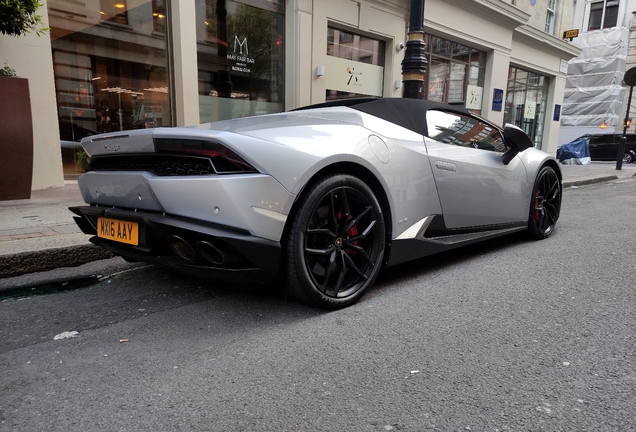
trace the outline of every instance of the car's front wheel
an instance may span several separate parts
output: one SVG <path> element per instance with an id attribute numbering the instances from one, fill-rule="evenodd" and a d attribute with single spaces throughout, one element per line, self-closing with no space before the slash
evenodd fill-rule
<path id="1" fill-rule="evenodd" d="M 528 228 L 530 233 L 534 238 L 543 239 L 548 237 L 553 232 L 560 214 L 562 191 L 562 185 L 554 169 L 549 166 L 545 166 L 539 172 L 535 181 L 531 200 L 529 220 Z"/>
<path id="2" fill-rule="evenodd" d="M 636 161 L 635 153 L 628 151 L 624 153 L 623 159 L 623 163 L 632 163 Z"/>
<path id="3" fill-rule="evenodd" d="M 297 300 L 307 304 L 329 309 L 343 308 L 356 302 L 373 285 L 381 266 L 385 244 L 385 229 L 381 208 L 372 190 L 361 179 L 348 175 L 331 175 L 312 184 L 304 193 L 299 202 L 288 233 L 286 248 L 287 292 Z"/>

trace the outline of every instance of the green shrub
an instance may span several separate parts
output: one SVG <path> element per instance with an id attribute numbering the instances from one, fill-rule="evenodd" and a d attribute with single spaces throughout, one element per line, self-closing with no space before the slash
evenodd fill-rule
<path id="1" fill-rule="evenodd" d="M 5 66 L 2 68 L 0 68 L 0 76 L 14 77 L 18 76 L 15 70 L 15 69 L 12 68 L 8 66 L 8 62 L 6 59 L 4 62 Z"/>
<path id="2" fill-rule="evenodd" d="M 88 167 L 88 160 L 87 153 L 83 150 L 76 153 L 76 166 L 82 171 L 86 171 Z"/>

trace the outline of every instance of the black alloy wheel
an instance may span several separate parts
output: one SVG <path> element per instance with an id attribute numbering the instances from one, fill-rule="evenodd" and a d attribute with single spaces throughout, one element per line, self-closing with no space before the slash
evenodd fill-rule
<path id="1" fill-rule="evenodd" d="M 292 222 L 287 243 L 287 292 L 299 302 L 328 309 L 339 309 L 355 303 L 373 285 L 381 266 L 385 244 L 385 228 L 380 206 L 371 189 L 358 178 L 348 175 L 333 175 L 316 182 L 303 194 Z"/>
<path id="2" fill-rule="evenodd" d="M 529 225 L 529 232 L 534 238 L 541 239 L 547 238 L 554 230 L 556 224 L 560 214 L 561 201 L 562 195 L 562 186 L 556 173 L 553 168 L 549 166 L 545 166 L 540 171 L 537 177 L 534 185 L 530 208 Z"/>

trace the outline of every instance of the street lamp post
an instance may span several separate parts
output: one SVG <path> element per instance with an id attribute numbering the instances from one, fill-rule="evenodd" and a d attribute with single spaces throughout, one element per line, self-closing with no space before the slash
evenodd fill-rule
<path id="1" fill-rule="evenodd" d="M 622 168 L 623 157 L 626 145 L 626 133 L 628 126 L 631 104 L 633 88 L 636 84 L 636 67 L 632 67 L 625 73 L 624 78 L 624 83 L 630 87 L 630 88 L 626 112 L 623 124 L 623 133 L 619 143 L 617 159 L 616 164 L 616 170 L 621 170 Z"/>
<path id="2" fill-rule="evenodd" d="M 427 66 L 427 62 L 425 54 L 425 49 L 423 25 L 424 15 L 424 6 L 425 0 L 411 0 L 409 27 L 408 38 L 405 51 L 404 58 L 402 62 L 403 88 L 403 98 L 421 99 L 423 97 L 422 88 Z"/>

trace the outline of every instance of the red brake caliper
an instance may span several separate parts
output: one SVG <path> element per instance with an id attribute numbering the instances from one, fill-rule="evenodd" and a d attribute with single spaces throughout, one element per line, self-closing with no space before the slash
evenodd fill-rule
<path id="1" fill-rule="evenodd" d="M 351 237 L 356 236 L 358 233 L 357 225 L 354 224 L 347 232 L 350 238 Z M 356 251 L 350 249 L 346 249 L 347 254 L 350 255 L 355 255 Z M 342 216 L 342 212 L 340 212 L 336 214 L 339 221 Z M 353 218 L 350 213 L 348 220 L 354 219 Z M 357 240 L 352 243 L 356 245 L 357 245 L 358 241 Z"/>
<path id="2" fill-rule="evenodd" d="M 539 222 L 540 217 L 540 213 L 538 209 L 539 205 L 539 195 L 540 193 L 538 189 L 535 193 L 534 208 L 535 206 L 535 221 L 538 222 Z"/>

